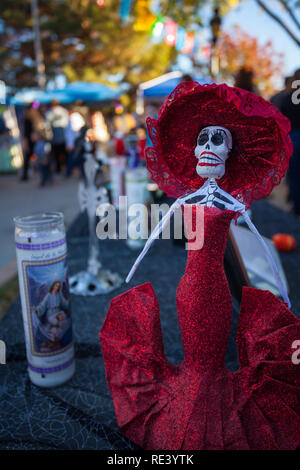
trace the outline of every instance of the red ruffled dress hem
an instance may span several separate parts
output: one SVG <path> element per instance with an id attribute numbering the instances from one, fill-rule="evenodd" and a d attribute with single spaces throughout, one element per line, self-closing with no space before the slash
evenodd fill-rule
<path id="1" fill-rule="evenodd" d="M 185 360 L 179 365 L 173 365 L 165 357 L 162 336 L 158 302 L 150 282 L 138 286 L 113 299 L 100 334 L 101 345 L 106 369 L 106 378 L 114 403 L 118 425 L 126 436 L 141 447 L 152 450 L 251 449 L 296 449 L 300 442 L 300 365 L 292 363 L 293 343 L 300 339 L 300 320 L 290 312 L 286 305 L 271 293 L 253 288 L 243 288 L 237 337 L 237 341 L 240 369 L 232 373 L 224 366 L 224 361 L 231 321 L 230 295 L 222 263 L 228 229 L 232 214 L 227 211 L 216 213 L 206 209 L 205 226 L 206 234 L 203 249 L 188 253 L 187 268 L 177 290 L 177 309 Z M 223 241 L 218 243 L 211 234 L 219 233 Z"/>

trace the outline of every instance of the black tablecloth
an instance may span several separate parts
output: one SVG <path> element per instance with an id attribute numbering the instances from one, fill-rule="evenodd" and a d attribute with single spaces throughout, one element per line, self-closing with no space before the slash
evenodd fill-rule
<path id="1" fill-rule="evenodd" d="M 86 297 L 72 296 L 73 327 L 76 346 L 76 372 L 73 378 L 65 385 L 52 389 L 42 389 L 32 384 L 28 378 L 20 300 L 16 300 L 0 323 L 0 339 L 5 341 L 7 348 L 7 365 L 0 365 L 0 449 L 104 449 L 108 450 L 137 449 L 118 431 L 112 402 L 105 380 L 105 375 L 98 334 L 106 314 L 111 298 L 127 290 L 128 286 L 124 284 L 119 289 L 105 296 Z M 136 273 L 131 286 L 148 281 L 152 282 L 160 304 L 163 335 L 167 357 L 175 363 L 181 362 L 183 356 L 176 316 L 175 299 L 176 286 L 185 269 L 186 250 L 166 240 L 157 240 Z M 296 237 L 299 248 L 293 252 L 280 255 L 289 284 L 293 312 L 300 316 L 300 295 L 298 287 L 300 255 L 300 222 L 293 216 L 281 211 L 264 201 L 253 204 L 253 221 L 263 235 L 270 237 L 276 232 L 280 231 L 292 233 Z M 124 241 L 108 240 L 100 242 L 102 265 L 118 272 L 125 278 L 137 255 L 136 251 L 131 250 Z M 80 215 L 73 224 L 68 234 L 69 267 L 71 274 L 85 268 L 88 243 L 87 224 L 84 216 Z M 227 364 L 231 370 L 238 368 L 234 336 L 238 318 L 234 318 L 227 354 Z"/>

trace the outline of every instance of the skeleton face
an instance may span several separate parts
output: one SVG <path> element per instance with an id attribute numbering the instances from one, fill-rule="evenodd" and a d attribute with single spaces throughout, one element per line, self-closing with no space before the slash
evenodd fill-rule
<path id="1" fill-rule="evenodd" d="M 232 147 L 232 136 L 229 130 L 220 126 L 209 126 L 202 129 L 197 138 L 197 145 L 195 149 L 195 155 L 198 160 L 196 170 L 199 176 L 203 178 L 212 178 L 219 179 L 223 177 L 225 173 L 225 162 Z"/>

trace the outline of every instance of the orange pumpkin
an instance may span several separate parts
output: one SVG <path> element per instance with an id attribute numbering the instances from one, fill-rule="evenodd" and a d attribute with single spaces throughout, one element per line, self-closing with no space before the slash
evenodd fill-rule
<path id="1" fill-rule="evenodd" d="M 293 251 L 296 247 L 296 240 L 292 235 L 281 233 L 276 233 L 272 238 L 272 240 L 276 247 L 278 251 L 288 252 L 289 251 Z"/>

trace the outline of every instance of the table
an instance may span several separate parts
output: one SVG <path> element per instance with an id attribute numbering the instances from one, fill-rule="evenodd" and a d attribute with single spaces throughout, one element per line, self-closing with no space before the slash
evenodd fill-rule
<path id="1" fill-rule="evenodd" d="M 130 442 L 119 432 L 114 413 L 113 404 L 105 380 L 105 374 L 98 334 L 107 312 L 110 300 L 115 296 L 127 290 L 128 286 L 123 284 L 121 288 L 107 295 L 91 297 L 71 296 L 74 334 L 76 347 L 76 372 L 72 380 L 62 386 L 52 389 L 42 389 L 32 384 L 28 378 L 20 300 L 18 297 L 0 323 L 0 339 L 5 341 L 7 348 L 7 365 L 0 365 L 0 449 L 44 450 L 57 449 L 66 450 L 90 449 L 121 450 L 136 450 L 136 446 Z M 160 304 L 163 335 L 166 355 L 173 363 L 179 363 L 183 357 L 176 315 L 175 300 L 175 290 L 185 267 L 186 251 L 168 240 L 158 240 L 153 246 L 136 273 L 129 287 L 148 281 L 152 282 Z M 253 220 L 262 235 L 270 237 L 276 232 L 281 231 L 291 233 L 296 237 L 299 247 L 295 252 L 280 254 L 289 285 L 293 312 L 300 317 L 299 267 L 300 263 L 300 223 L 293 215 L 283 212 L 264 200 L 253 204 Z M 84 215 L 80 215 L 73 224 L 68 233 L 69 266 L 71 274 L 85 268 L 88 244 L 87 223 Z M 138 253 L 130 249 L 123 240 L 105 240 L 100 243 L 103 265 L 117 271 L 125 278 Z M 234 336 L 237 324 L 237 317 L 233 319 L 226 360 L 228 367 L 234 371 L 238 366 Z"/>

